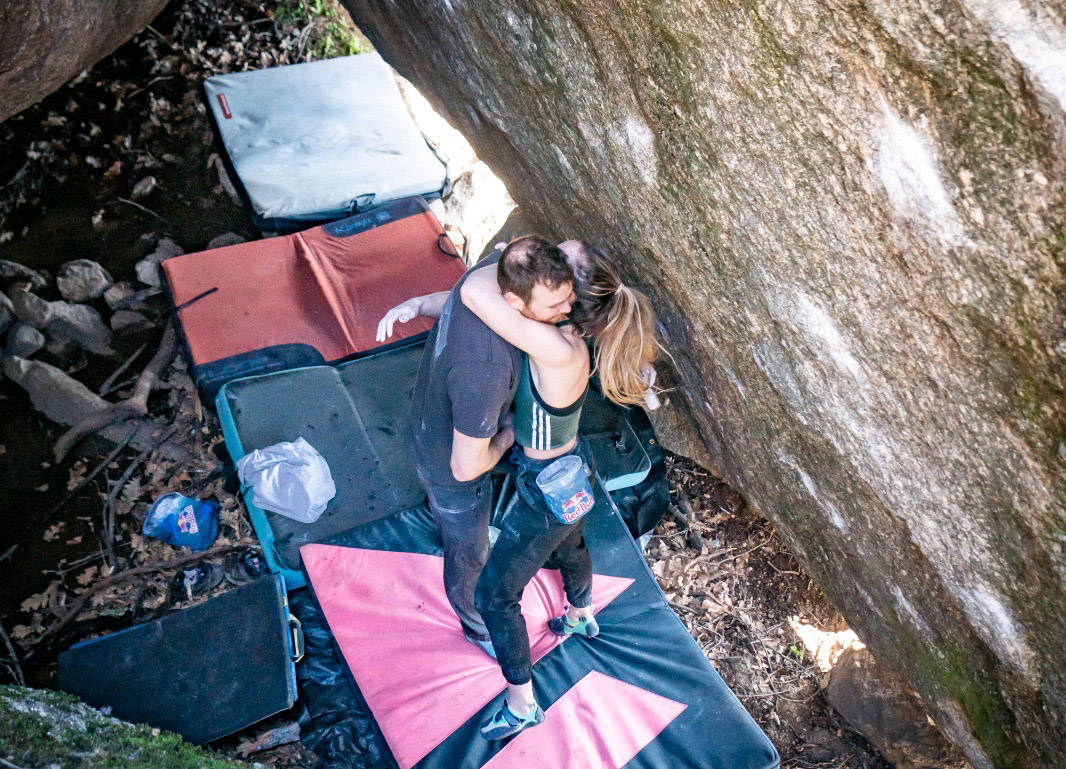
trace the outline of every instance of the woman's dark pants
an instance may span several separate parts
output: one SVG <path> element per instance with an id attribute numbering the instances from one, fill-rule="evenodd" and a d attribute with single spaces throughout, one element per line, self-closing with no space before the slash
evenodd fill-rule
<path id="1" fill-rule="evenodd" d="M 555 460 L 532 460 L 516 449 L 515 460 L 518 465 L 516 480 L 517 501 L 507 515 L 475 590 L 475 604 L 487 628 L 505 679 L 511 684 L 523 684 L 531 681 L 532 671 L 528 633 L 520 606 L 523 589 L 539 570 L 549 563 L 560 570 L 567 598 L 571 606 L 582 608 L 591 605 L 592 563 L 582 535 L 584 517 L 573 524 L 564 524 L 553 515 L 535 481 L 537 474 Z"/>

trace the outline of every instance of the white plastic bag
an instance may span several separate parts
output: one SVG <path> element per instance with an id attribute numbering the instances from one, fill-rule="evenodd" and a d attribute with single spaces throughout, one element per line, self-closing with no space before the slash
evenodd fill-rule
<path id="1" fill-rule="evenodd" d="M 318 519 L 337 492 L 326 460 L 301 437 L 293 442 L 282 442 L 247 454 L 236 462 L 239 479 L 243 485 L 251 487 L 255 504 L 265 509 L 305 523 L 312 523 Z"/>

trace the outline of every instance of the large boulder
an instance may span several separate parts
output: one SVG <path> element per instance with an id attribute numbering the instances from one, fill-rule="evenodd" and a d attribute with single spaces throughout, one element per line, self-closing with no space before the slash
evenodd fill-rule
<path id="1" fill-rule="evenodd" d="M 1066 264 L 1066 26 L 1062 4 L 1043 0 L 878 0 L 849 4 L 788 0 L 773 3 L 504 0 L 495 3 L 345 0 L 354 17 L 385 57 L 448 114 L 547 234 L 600 240 L 621 258 L 628 281 L 650 292 L 678 368 L 671 406 L 712 463 L 767 515 L 881 662 L 904 675 L 975 767 L 1059 767 L 1066 748 L 1066 465 L 1064 268 Z"/>
<path id="2" fill-rule="evenodd" d="M 58 88 L 75 75 L 111 53 L 143 28 L 162 10 L 168 0 L 133 0 L 129 2 L 115 3 L 108 0 L 39 0 L 35 2 L 5 2 L 0 5 L 0 122 L 26 108 Z"/>

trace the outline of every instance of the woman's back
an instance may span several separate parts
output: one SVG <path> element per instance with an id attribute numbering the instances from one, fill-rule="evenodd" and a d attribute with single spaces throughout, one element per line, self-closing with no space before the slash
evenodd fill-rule
<path id="1" fill-rule="evenodd" d="M 574 353 L 564 365 L 546 365 L 532 356 L 527 356 L 515 401 L 515 429 L 517 442 L 522 445 L 527 455 L 536 459 L 547 459 L 567 453 L 575 444 L 582 407 L 587 390 L 590 371 L 590 357 L 586 341 L 577 336 L 572 326 L 563 326 L 559 331 L 573 347 Z"/>

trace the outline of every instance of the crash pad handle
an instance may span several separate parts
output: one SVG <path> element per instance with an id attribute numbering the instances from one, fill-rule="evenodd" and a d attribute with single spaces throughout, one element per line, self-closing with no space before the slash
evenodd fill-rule
<path id="1" fill-rule="evenodd" d="M 460 255 L 451 241 L 447 234 L 443 232 L 439 234 L 437 244 L 439 250 L 443 253 L 449 256 L 458 258 Z M 449 250 L 443 246 L 446 243 L 452 247 L 452 250 Z"/>
<path id="2" fill-rule="evenodd" d="M 291 634 L 291 652 L 294 663 L 298 662 L 303 658 L 305 651 L 305 643 L 304 634 L 300 620 L 290 613 L 288 618 L 289 626 L 289 630 Z"/>

